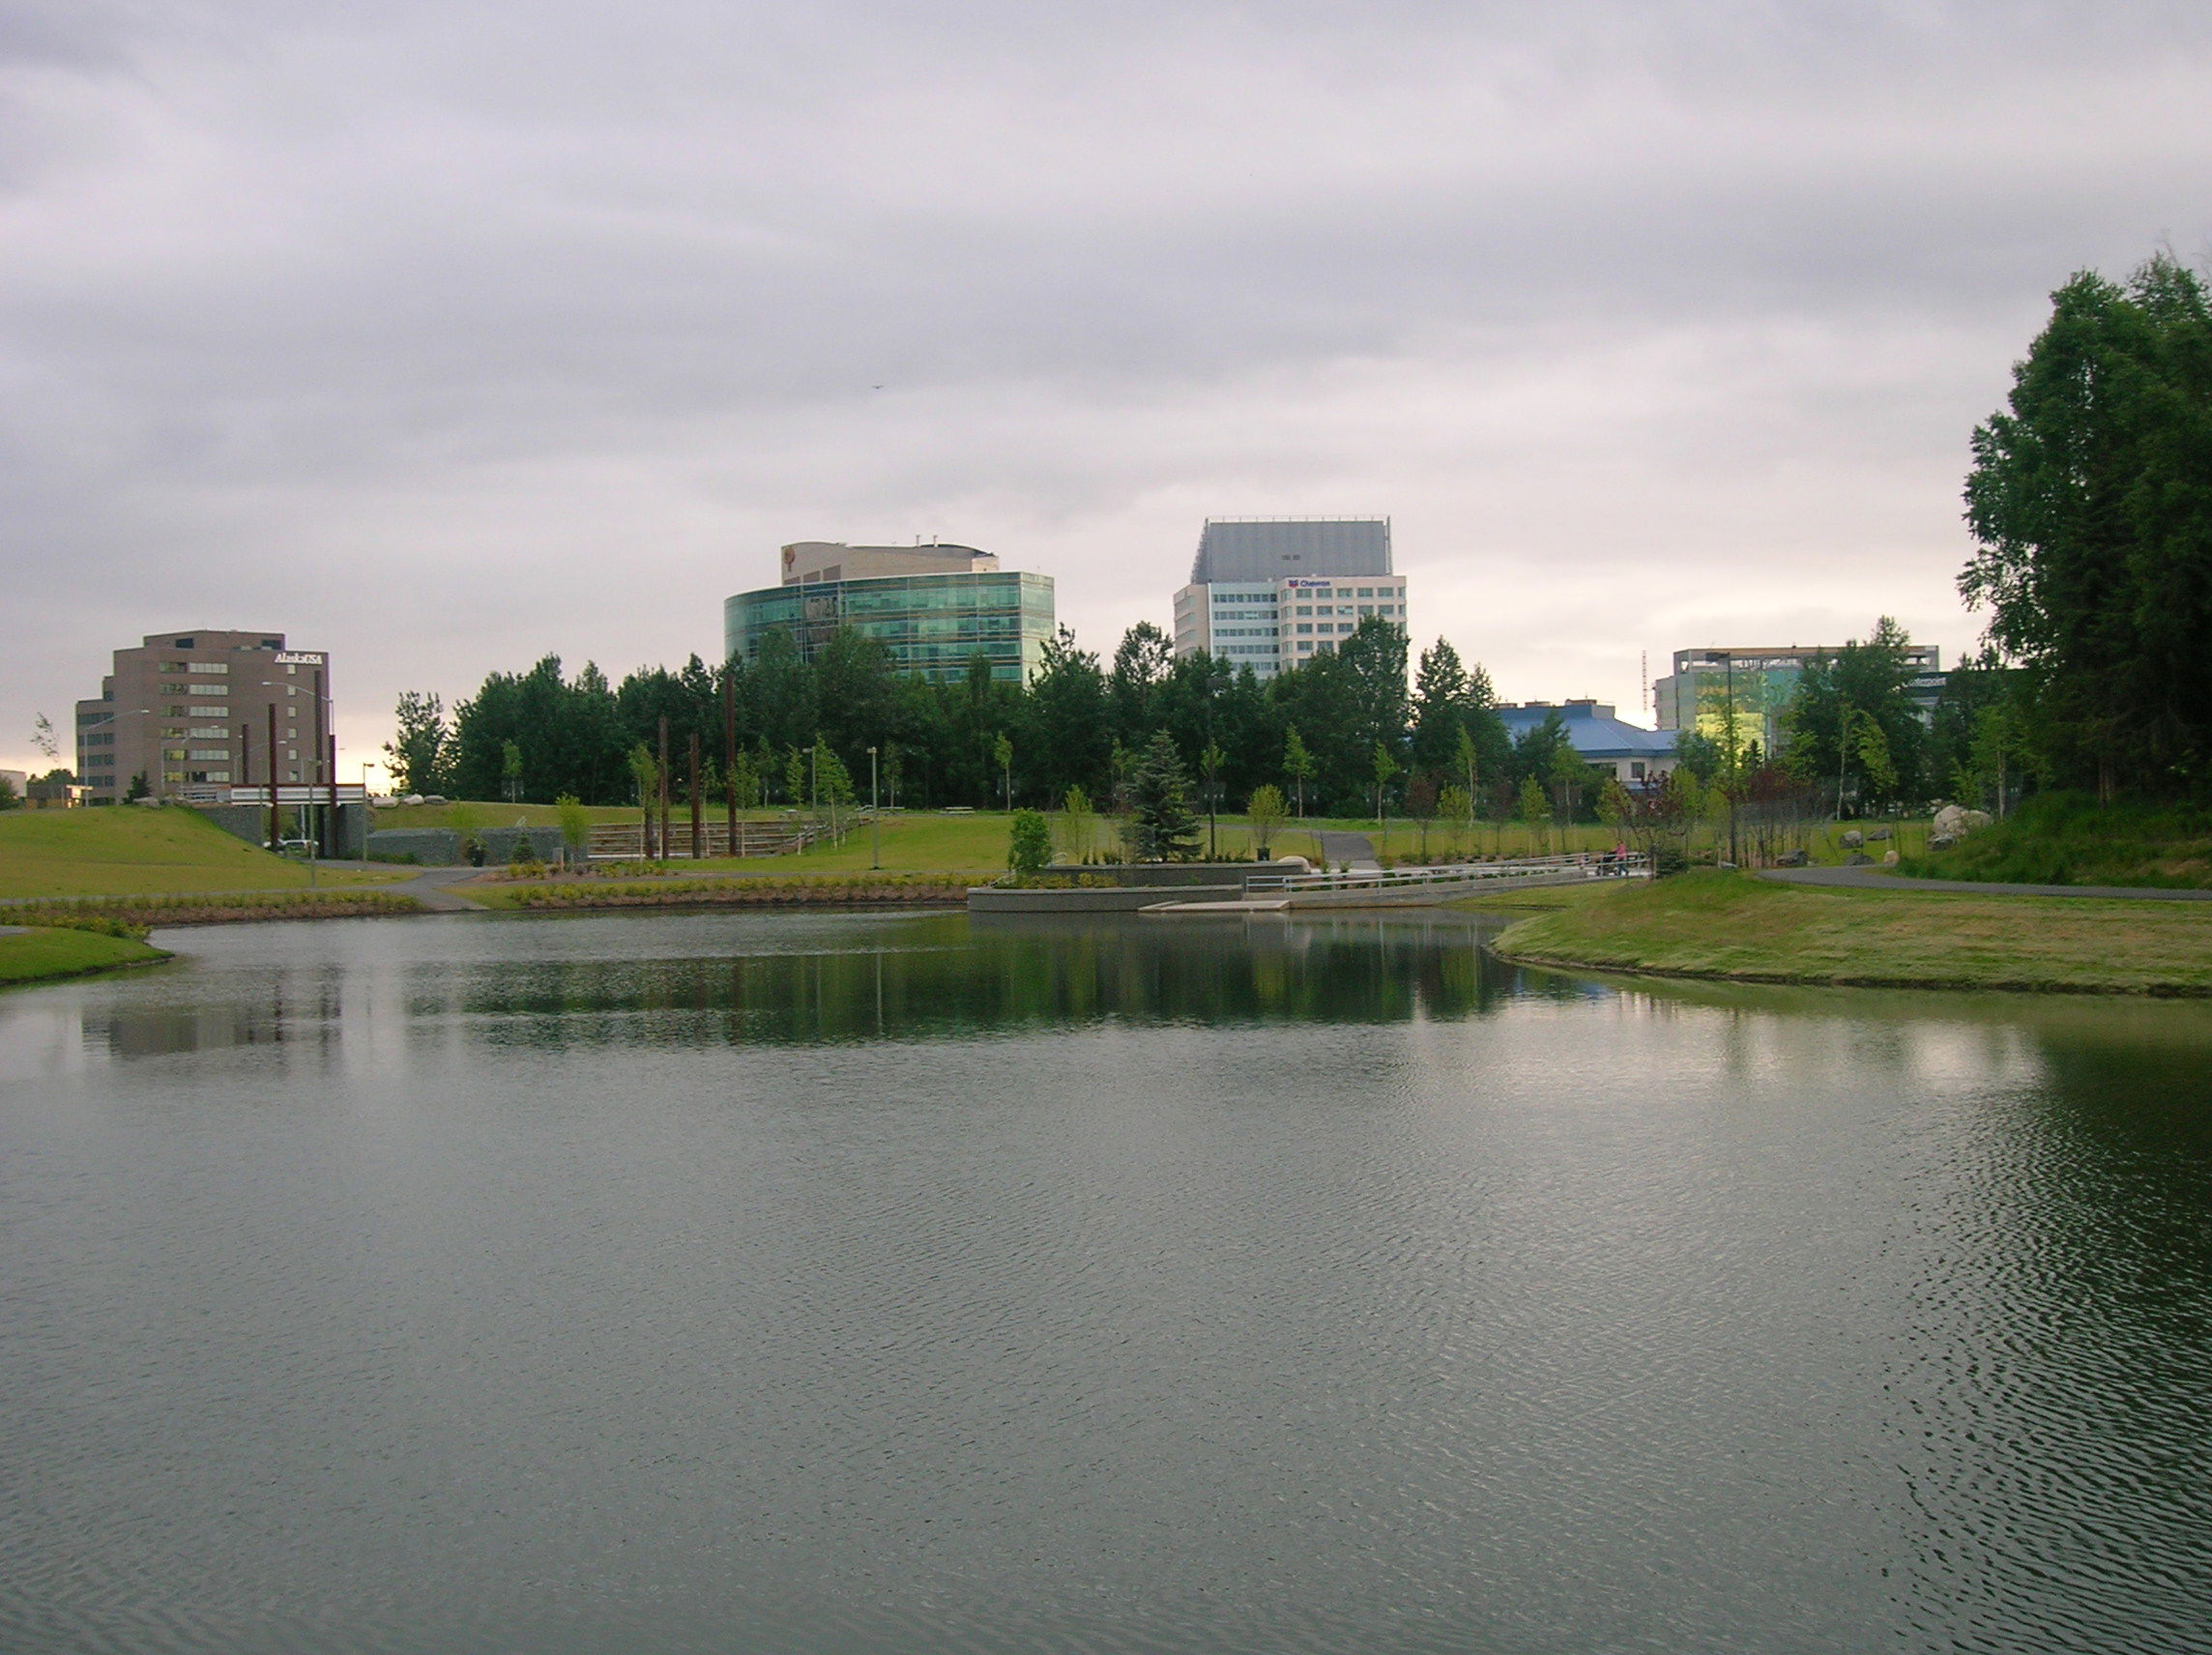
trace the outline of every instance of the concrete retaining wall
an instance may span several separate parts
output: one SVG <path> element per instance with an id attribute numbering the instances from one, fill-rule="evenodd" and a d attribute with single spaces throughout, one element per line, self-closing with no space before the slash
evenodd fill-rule
<path id="1" fill-rule="evenodd" d="M 423 866 L 451 866 L 461 864 L 460 832 L 447 828 L 380 829 L 369 835 L 369 856 L 395 857 L 411 854 Z M 486 865 L 504 866 L 512 861 L 517 841 L 526 837 L 541 862 L 559 862 L 565 845 L 560 831 L 554 827 L 479 828 L 477 836 L 484 843 Z"/>
<path id="2" fill-rule="evenodd" d="M 232 835 L 256 846 L 267 846 L 267 806 L 235 804 L 191 806 L 210 821 Z M 364 808 L 359 804 L 340 804 L 332 813 L 330 855 L 338 859 L 357 859 L 363 856 L 363 830 L 365 825 Z M 287 838 L 300 831 L 294 807 L 286 805 L 278 810 L 280 829 Z"/>
<path id="3" fill-rule="evenodd" d="M 1240 886 L 1246 875 L 1304 871 L 1298 866 L 1251 861 L 1217 862 L 1110 864 L 1082 866 L 1055 865 L 1041 871 L 1053 876 L 1100 876 L 1114 879 L 1121 886 L 1149 887 L 1235 885 Z"/>
<path id="4" fill-rule="evenodd" d="M 1242 896 L 1241 885 L 1208 886 L 1179 884 L 1171 887 L 1158 886 L 1049 889 L 1023 889 L 1001 887 L 975 887 L 968 892 L 968 909 L 977 913 L 1045 913 L 1133 912 L 1154 903 L 1169 901 L 1231 901 Z"/>

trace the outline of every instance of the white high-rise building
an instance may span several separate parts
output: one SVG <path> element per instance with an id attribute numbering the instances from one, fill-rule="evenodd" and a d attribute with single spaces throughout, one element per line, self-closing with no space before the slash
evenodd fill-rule
<path id="1" fill-rule="evenodd" d="M 1179 657 L 1204 650 L 1235 666 L 1251 665 L 1259 678 L 1268 678 L 1330 650 L 1367 616 L 1381 616 L 1407 629 L 1406 579 L 1392 573 L 1389 519 L 1209 519 L 1205 523 L 1190 583 L 1174 595 L 1174 648 Z"/>

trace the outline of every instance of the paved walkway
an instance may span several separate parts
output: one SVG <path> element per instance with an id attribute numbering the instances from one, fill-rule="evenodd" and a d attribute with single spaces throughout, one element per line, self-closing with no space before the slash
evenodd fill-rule
<path id="1" fill-rule="evenodd" d="M 482 871 L 472 866 L 430 868 L 410 880 L 376 887 L 416 898 L 426 911 L 442 913 L 485 912 L 484 906 L 444 887 L 474 878 Z"/>
<path id="2" fill-rule="evenodd" d="M 1975 894 L 2106 898 L 2139 900 L 2212 901 L 2212 889 L 2182 889 L 2132 886 L 2019 884 L 1907 878 L 1862 866 L 1764 870 L 1760 877 L 1779 882 L 1819 886 L 1887 890 L 1958 892 Z"/>
<path id="3" fill-rule="evenodd" d="M 1319 832 L 1324 857 L 1331 869 L 1348 865 L 1353 872 L 1380 871 L 1380 865 L 1371 841 L 1365 834 L 1344 831 L 1325 830 Z"/>

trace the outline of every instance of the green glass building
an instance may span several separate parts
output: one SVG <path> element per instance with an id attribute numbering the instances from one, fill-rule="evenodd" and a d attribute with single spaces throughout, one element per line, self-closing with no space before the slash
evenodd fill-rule
<path id="1" fill-rule="evenodd" d="M 1838 655 L 1840 646 L 1725 648 L 1674 651 L 1673 674 L 1652 683 L 1656 722 L 1661 731 L 1694 728 L 1712 740 L 1725 742 L 1732 708 L 1738 746 L 1746 748 L 1756 741 L 1767 755 L 1781 751 L 1786 742 L 1785 720 L 1804 670 L 1813 661 Z M 1938 645 L 1908 645 L 1904 657 L 1913 676 L 1906 689 L 1924 723 L 1930 725 L 1944 682 Z"/>
<path id="2" fill-rule="evenodd" d="M 732 595 L 724 603 L 725 652 L 746 661 L 756 658 L 766 638 L 776 629 L 788 629 L 802 657 L 811 658 L 842 624 L 883 643 L 899 671 L 945 682 L 964 679 L 975 654 L 984 654 L 995 680 L 1024 683 L 1039 667 L 1056 624 L 1054 584 L 1049 576 L 997 569 L 995 557 L 961 546 L 860 547 L 822 542 L 802 542 L 784 548 L 784 585 Z M 883 572 L 904 566 L 917 572 Z"/>

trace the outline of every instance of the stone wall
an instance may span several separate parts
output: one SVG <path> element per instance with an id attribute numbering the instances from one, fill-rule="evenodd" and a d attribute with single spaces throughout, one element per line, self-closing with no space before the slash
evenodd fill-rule
<path id="1" fill-rule="evenodd" d="M 411 855 L 422 865 L 450 866 L 461 864 L 460 831 L 448 828 L 378 829 L 369 836 L 369 856 L 393 858 Z M 479 828 L 477 835 L 485 845 L 485 865 L 505 866 L 513 860 L 517 841 L 526 837 L 540 862 L 555 863 L 561 859 L 564 842 L 558 827 Z"/>

